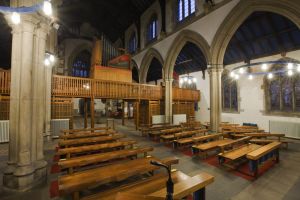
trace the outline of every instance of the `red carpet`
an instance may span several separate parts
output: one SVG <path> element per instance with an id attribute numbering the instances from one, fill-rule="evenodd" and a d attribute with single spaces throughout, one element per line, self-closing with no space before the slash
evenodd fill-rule
<path id="1" fill-rule="evenodd" d="M 53 165 L 52 164 L 51 170 L 51 174 L 59 173 L 61 171 L 60 168 L 57 163 Z"/>
<path id="2" fill-rule="evenodd" d="M 52 182 L 51 183 L 49 191 L 50 197 L 51 198 L 58 197 L 59 195 L 58 185 L 58 181 L 54 181 Z"/>
<path id="3" fill-rule="evenodd" d="M 235 175 L 245 179 L 251 181 L 255 180 L 255 177 L 252 176 L 249 170 L 248 161 L 247 163 L 240 165 L 239 169 L 238 170 L 234 170 L 228 169 L 230 170 L 227 170 Z M 264 173 L 268 170 L 273 166 L 275 165 L 275 161 L 270 160 L 268 161 L 267 161 L 262 165 L 259 166 L 258 175 L 257 177 L 261 176 Z M 218 158 L 215 156 L 211 156 L 203 160 L 206 163 L 213 166 L 217 167 L 221 167 L 219 163 Z"/>

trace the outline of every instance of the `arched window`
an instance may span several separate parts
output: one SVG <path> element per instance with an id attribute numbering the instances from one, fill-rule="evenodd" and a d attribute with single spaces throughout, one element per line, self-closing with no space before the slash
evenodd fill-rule
<path id="1" fill-rule="evenodd" d="M 128 50 L 130 54 L 132 54 L 136 52 L 137 46 L 137 38 L 135 32 L 134 32 L 129 39 L 129 43 Z"/>
<path id="2" fill-rule="evenodd" d="M 195 0 L 178 0 L 177 3 L 177 21 L 180 22 L 184 20 L 186 18 L 190 16 L 195 13 L 196 9 L 196 7 Z"/>
<path id="3" fill-rule="evenodd" d="M 151 19 L 147 27 L 147 41 L 148 43 L 151 42 L 157 38 L 157 17 L 155 14 Z"/>
<path id="4" fill-rule="evenodd" d="M 282 114 L 280 113 L 294 114 L 292 113 L 299 114 L 300 112 L 300 74 L 295 74 L 292 76 L 288 76 L 286 71 L 284 70 L 284 66 L 281 64 L 276 64 L 272 67 L 272 71 L 277 71 L 272 79 L 265 78 L 266 88 L 265 86 L 266 102 L 266 107 L 267 113 L 274 114 Z"/>
<path id="5" fill-rule="evenodd" d="M 91 54 L 87 50 L 83 50 L 85 51 L 80 52 L 75 58 L 72 64 L 72 76 L 79 77 L 89 77 L 90 72 L 91 58 Z"/>
<path id="6" fill-rule="evenodd" d="M 237 86 L 237 82 L 229 77 L 227 73 L 224 73 L 222 77 L 222 108 L 224 112 L 238 112 L 238 95 Z"/>

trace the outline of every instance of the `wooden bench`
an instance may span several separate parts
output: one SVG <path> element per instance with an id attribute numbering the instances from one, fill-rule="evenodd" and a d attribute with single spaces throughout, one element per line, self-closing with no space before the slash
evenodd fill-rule
<path id="1" fill-rule="evenodd" d="M 97 154 L 87 155 L 68 159 L 64 159 L 59 161 L 58 164 L 61 169 L 68 169 L 68 173 L 73 173 L 75 167 L 76 169 L 85 166 L 93 164 L 104 163 L 102 162 L 110 161 L 123 158 L 133 157 L 137 157 L 138 154 L 143 154 L 145 158 L 147 156 L 148 151 L 153 151 L 153 147 L 141 147 L 143 148 L 130 149 L 126 149 L 122 150 L 103 153 Z"/>
<path id="2" fill-rule="evenodd" d="M 116 188 L 83 198 L 82 200 L 115 200 L 121 194 L 127 194 L 144 195 L 147 197 L 156 197 L 160 198 L 165 199 L 166 193 L 166 189 L 165 187 L 167 179 L 168 178 L 166 174 L 157 174 L 147 179 L 138 181 L 127 185 Z M 205 187 L 210 184 L 214 181 L 214 177 L 206 173 L 200 173 L 193 177 L 190 177 L 183 173 L 179 171 L 172 171 L 171 175 L 174 183 L 174 199 L 182 199 L 189 195 L 193 193 L 195 197 L 194 199 L 205 199 Z"/>
<path id="3" fill-rule="evenodd" d="M 280 136 L 277 140 L 271 139 L 251 139 L 250 142 L 252 143 L 265 145 L 273 142 L 280 141 L 282 145 L 283 144 L 284 144 L 286 149 L 287 147 L 288 149 L 288 144 L 292 142 L 290 141 L 288 141 L 280 139 Z"/>
<path id="4" fill-rule="evenodd" d="M 227 143 L 221 144 L 220 144 L 217 146 L 221 149 L 221 153 L 224 153 L 225 149 L 228 148 L 232 148 L 236 145 L 240 145 L 242 143 L 246 143 L 252 138 L 249 136 L 245 136 L 247 137 L 240 138 L 236 140 L 233 140 Z"/>
<path id="5" fill-rule="evenodd" d="M 246 155 L 247 159 L 249 159 L 249 169 L 252 174 L 256 177 L 258 173 L 258 169 L 259 165 L 271 159 L 273 159 L 275 158 L 277 164 L 279 161 L 279 150 L 281 143 L 282 142 L 272 142 L 272 143 L 265 145 L 251 152 Z"/>
<path id="6" fill-rule="evenodd" d="M 112 136 L 104 136 L 96 137 L 84 138 L 76 139 L 64 140 L 60 140 L 58 143 L 59 147 L 79 146 L 81 145 L 97 143 L 104 143 L 118 140 L 125 137 L 125 135 L 123 134 L 115 134 Z"/>
<path id="7" fill-rule="evenodd" d="M 163 163 L 170 166 L 178 163 L 178 158 L 166 158 L 161 160 L 153 157 L 146 157 L 148 158 L 143 158 L 110 165 L 80 172 L 69 175 L 62 176 L 58 178 L 59 192 L 60 195 L 64 195 L 68 194 L 73 193 L 73 199 L 79 199 L 79 192 L 92 186 L 94 187 L 108 183 L 121 181 L 126 179 L 132 176 L 140 174 L 145 174 L 154 171 L 160 168 L 149 163 L 152 159 Z"/>
<path id="8" fill-rule="evenodd" d="M 193 155 L 204 155 L 204 157 L 207 157 L 209 151 L 212 151 L 217 149 L 218 147 L 218 145 L 228 143 L 232 141 L 231 139 L 220 139 L 222 140 L 217 140 L 210 142 L 209 142 L 202 144 L 192 146 L 192 151 Z"/>
<path id="9" fill-rule="evenodd" d="M 207 135 L 195 136 L 196 135 L 201 133 L 205 134 L 209 131 L 206 129 L 201 129 L 193 131 L 194 132 L 197 134 L 193 134 L 192 137 L 178 139 L 178 138 L 174 140 L 173 141 L 173 148 L 179 148 L 183 146 L 186 146 L 194 144 L 199 139 L 205 137 L 208 139 L 212 138 L 212 137 L 211 135 Z M 214 137 L 215 137 L 217 136 L 213 136 Z M 205 136 L 209 136 L 207 137 Z"/>
<path id="10" fill-rule="evenodd" d="M 68 134 L 80 132 L 92 131 L 96 132 L 100 130 L 100 131 L 103 130 L 108 130 L 108 128 L 106 127 L 97 127 L 95 128 L 89 128 L 73 129 L 67 129 L 61 130 L 61 133 L 66 134 Z"/>
<path id="11" fill-rule="evenodd" d="M 172 134 L 164 135 L 160 136 L 160 140 L 163 142 L 170 142 L 174 140 L 186 137 L 190 137 L 196 135 L 200 133 L 203 133 L 203 131 L 199 130 L 194 130 L 192 131 L 187 131 L 179 132 Z"/>
<path id="12" fill-rule="evenodd" d="M 181 126 L 179 125 L 164 125 L 162 126 L 157 126 L 148 128 L 144 128 L 141 130 L 142 136 L 146 136 L 144 135 L 150 136 L 159 132 L 162 130 L 174 128 L 177 128 Z"/>
<path id="13" fill-rule="evenodd" d="M 71 134 L 63 135 L 59 136 L 60 139 L 65 139 L 63 140 L 69 139 L 86 138 L 90 137 L 105 136 L 112 135 L 118 132 L 114 131 L 115 130 L 105 130 L 101 132 L 89 132 L 91 131 L 85 132 L 79 132 Z"/>
<path id="14" fill-rule="evenodd" d="M 235 160 L 240 159 L 246 157 L 247 154 L 255 150 L 260 148 L 261 147 L 260 145 L 252 144 L 247 144 L 238 148 L 227 151 L 223 153 L 219 153 L 218 155 L 219 163 L 222 164 L 224 163 L 227 158 L 231 163 L 234 163 L 231 161 L 237 161 Z M 225 165 L 231 168 L 236 169 L 236 166 L 229 163 Z"/>
<path id="15" fill-rule="evenodd" d="M 85 153 L 89 153 L 103 151 L 109 151 L 117 149 L 122 149 L 128 146 L 131 148 L 132 148 L 135 143 L 136 145 L 136 141 L 132 140 L 128 140 L 130 141 L 120 141 L 108 143 L 101 144 L 87 145 L 88 146 L 71 147 L 67 148 L 59 149 L 56 155 L 61 156 L 66 155 L 67 158 L 69 158 L 73 156 L 74 155 Z"/>
<path id="16" fill-rule="evenodd" d="M 182 132 L 184 129 L 180 127 L 176 127 L 178 128 L 164 129 L 163 130 L 156 132 L 154 132 L 148 135 L 152 136 L 154 139 L 157 139 L 157 137 L 161 137 L 163 135 L 168 135 L 180 132 Z"/>

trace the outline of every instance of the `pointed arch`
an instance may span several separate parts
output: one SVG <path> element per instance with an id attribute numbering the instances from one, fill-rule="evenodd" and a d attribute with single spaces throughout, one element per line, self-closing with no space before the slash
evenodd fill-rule
<path id="1" fill-rule="evenodd" d="M 132 59 L 131 62 L 132 78 L 132 80 L 138 82 L 136 83 L 140 83 L 140 78 L 139 74 L 140 74 L 139 68 L 135 60 Z M 136 73 L 138 74 L 135 74 Z"/>
<path id="2" fill-rule="evenodd" d="M 152 48 L 150 48 L 144 56 L 141 64 L 140 73 L 140 83 L 146 83 L 147 74 L 151 63 L 152 59 L 155 58 L 159 61 L 162 66 L 164 66 L 164 61 L 161 55 L 156 49 Z M 164 73 L 162 76 L 164 77 Z"/>
<path id="3" fill-rule="evenodd" d="M 207 63 L 210 63 L 211 57 L 210 51 L 210 47 L 207 41 L 199 34 L 193 31 L 189 30 L 184 30 L 179 33 L 179 34 L 174 40 L 174 41 L 169 50 L 167 54 L 166 61 L 164 66 L 164 70 L 165 78 L 170 79 L 174 78 L 173 77 L 173 72 L 175 63 L 178 55 L 187 42 L 190 42 L 196 45 L 202 52 L 205 57 Z"/>
<path id="4" fill-rule="evenodd" d="M 300 6 L 294 1 L 284 1 L 280 0 L 276 1 L 264 0 L 250 0 L 252 1 L 245 0 L 241 0 L 231 11 L 220 26 L 215 35 L 211 46 L 212 64 L 223 64 L 226 49 L 231 39 L 237 30 L 242 24 L 246 19 L 249 16 L 253 13 L 257 11 L 263 11 L 275 13 L 283 16 L 287 18 L 293 22 L 296 26 L 300 28 Z"/>

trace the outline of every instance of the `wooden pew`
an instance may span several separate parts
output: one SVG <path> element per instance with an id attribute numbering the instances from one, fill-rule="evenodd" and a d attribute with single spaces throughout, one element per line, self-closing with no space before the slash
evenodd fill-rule
<path id="1" fill-rule="evenodd" d="M 284 144 L 286 149 L 287 147 L 288 149 L 288 144 L 292 142 L 290 141 L 280 139 L 280 138 L 279 136 L 277 140 L 271 139 L 251 139 L 250 142 L 252 143 L 265 145 L 276 141 L 280 141 L 282 145 Z"/>
<path id="2" fill-rule="evenodd" d="M 59 177 L 58 181 L 59 189 L 59 194 L 62 195 L 73 193 L 73 199 L 79 199 L 79 194 L 78 192 L 88 188 L 91 186 L 95 187 L 101 185 L 108 183 L 124 180 L 132 176 L 139 174 L 145 174 L 154 171 L 160 168 L 149 163 L 152 159 L 163 163 L 170 166 L 178 163 L 178 158 L 166 158 L 161 160 L 153 157 L 146 157 L 148 158 L 143 158 L 110 165 L 102 167 L 84 171 L 72 174 Z"/>
<path id="3" fill-rule="evenodd" d="M 156 126 L 148 128 L 145 128 L 141 129 L 141 132 L 142 136 L 146 136 L 144 135 L 150 136 L 155 133 L 160 132 L 162 130 L 166 129 L 177 128 L 181 126 L 179 125 L 163 125 L 161 126 Z"/>
<path id="4" fill-rule="evenodd" d="M 91 131 L 83 132 L 77 132 L 72 134 L 62 135 L 58 137 L 61 139 L 65 139 L 63 140 L 69 139 L 86 138 L 90 137 L 105 136 L 112 135 L 118 132 L 114 131 L 115 130 L 104 130 L 106 131 L 98 132 L 89 132 Z"/>
<path id="5" fill-rule="evenodd" d="M 200 134 L 198 133 L 203 133 L 203 131 L 199 130 L 191 130 L 193 131 L 188 131 L 178 132 L 173 134 L 169 134 L 160 136 L 160 140 L 163 142 L 172 142 L 174 140 L 186 137 L 190 137 L 192 136 Z M 206 132 L 205 130 L 204 132 Z"/>
<path id="6" fill-rule="evenodd" d="M 238 159 L 242 159 L 240 158 L 246 157 L 247 154 L 255 150 L 260 148 L 261 147 L 260 145 L 252 144 L 247 144 L 238 148 L 227 151 L 223 153 L 219 153 L 218 155 L 219 163 L 222 164 L 226 161 L 224 160 L 227 159 L 232 163 L 235 164 L 231 161 L 235 161 Z M 235 165 L 227 164 L 225 165 L 231 168 L 236 169 L 236 167 Z"/>
<path id="7" fill-rule="evenodd" d="M 279 161 L 279 150 L 281 143 L 282 142 L 272 142 L 272 143 L 265 145 L 251 152 L 246 155 L 246 158 L 249 159 L 249 167 L 251 174 L 252 172 L 254 176 L 257 177 L 259 164 L 261 164 L 267 161 L 268 160 L 276 158 L 275 159 L 277 164 Z"/>
<path id="8" fill-rule="evenodd" d="M 59 161 L 58 164 L 61 169 L 68 169 L 68 173 L 73 173 L 73 169 L 93 164 L 103 163 L 103 162 L 124 158 L 131 157 L 137 157 L 138 154 L 143 154 L 145 158 L 147 156 L 148 151 L 153 151 L 153 147 L 141 147 L 143 148 L 130 149 L 126 149 L 122 150 L 103 153 L 81 156 L 68 159 L 64 159 Z"/>
<path id="9" fill-rule="evenodd" d="M 82 138 L 78 139 L 62 140 L 59 141 L 58 144 L 61 147 L 77 146 L 96 143 L 104 143 L 118 140 L 125 137 L 125 135 L 123 134 L 115 134 L 112 136 L 102 136 L 98 137 Z"/>
<path id="10" fill-rule="evenodd" d="M 219 144 L 226 144 L 231 142 L 233 140 L 229 139 L 225 138 L 226 139 L 217 140 L 210 142 L 205 143 L 192 146 L 192 151 L 193 155 L 204 155 L 204 157 L 207 157 L 209 151 L 212 151 L 217 149 Z"/>
<path id="11" fill-rule="evenodd" d="M 74 155 L 85 153 L 89 153 L 103 151 L 109 151 L 113 150 L 117 148 L 122 149 L 128 146 L 131 148 L 132 148 L 135 143 L 136 145 L 136 141 L 132 140 L 128 140 L 130 141 L 120 141 L 108 143 L 101 144 L 87 145 L 88 146 L 71 147 L 67 148 L 59 149 L 56 155 L 61 156 L 66 155 L 67 158 L 69 158 L 73 156 Z"/>
<path id="12" fill-rule="evenodd" d="M 279 142 L 283 136 L 284 138 L 285 134 L 275 133 L 245 133 L 243 134 L 233 134 L 234 137 L 240 137 L 251 136 L 253 138 L 262 138 L 273 137 L 277 137 Z"/>
<path id="13" fill-rule="evenodd" d="M 127 194 L 144 195 L 147 197 L 156 197 L 165 199 L 166 194 L 166 190 L 165 186 L 167 179 L 167 175 L 163 174 L 157 174 L 145 180 L 141 180 L 128 185 L 116 188 L 93 195 L 84 198 L 81 200 L 113 200 L 121 194 Z M 189 195 L 193 193 L 195 198 L 193 199 L 205 199 L 205 187 L 210 184 L 214 181 L 214 177 L 206 173 L 200 173 L 196 176 L 190 177 L 183 173 L 179 171 L 173 171 L 171 175 L 174 183 L 174 199 L 182 199 Z"/>
<path id="14" fill-rule="evenodd" d="M 203 136 L 204 135 L 198 136 L 196 136 L 194 135 L 202 133 L 205 134 L 209 131 L 206 129 L 198 129 L 200 130 L 190 131 L 192 132 L 196 132 L 196 134 L 193 134 L 191 137 L 184 138 L 178 139 L 177 137 L 174 141 L 173 139 L 173 148 L 180 148 L 180 147 L 194 144 L 196 140 L 202 137 L 205 137 L 205 135 Z M 208 140 L 210 138 L 209 136 Z"/>
<path id="15" fill-rule="evenodd" d="M 73 129 L 67 129 L 61 130 L 61 133 L 66 134 L 70 134 L 80 132 L 84 132 L 91 131 L 95 132 L 99 131 L 108 130 L 108 128 L 106 127 L 98 127 L 94 128 L 89 128 Z"/>
<path id="16" fill-rule="evenodd" d="M 180 132 L 182 132 L 184 129 L 180 127 L 175 127 L 177 128 L 165 129 L 155 132 L 149 133 L 149 136 L 153 137 L 155 140 L 157 137 L 161 137 L 163 135 L 168 135 Z"/>
<path id="17" fill-rule="evenodd" d="M 238 140 L 233 140 L 227 143 L 220 144 L 217 146 L 221 149 L 221 153 L 224 153 L 225 149 L 228 148 L 232 148 L 236 145 L 240 145 L 242 143 L 246 143 L 252 138 L 249 136 L 245 136 L 245 137 L 237 139 Z"/>

